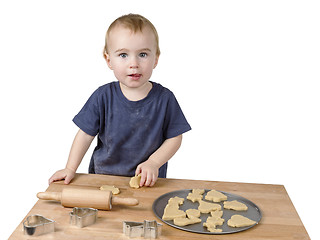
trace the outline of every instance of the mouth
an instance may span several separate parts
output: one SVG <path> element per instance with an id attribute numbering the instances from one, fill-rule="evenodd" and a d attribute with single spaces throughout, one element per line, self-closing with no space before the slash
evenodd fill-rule
<path id="1" fill-rule="evenodd" d="M 136 80 L 141 79 L 139 78 L 143 75 L 141 74 L 136 74 L 138 73 L 134 74 L 129 74 L 128 76 L 134 80 Z"/>

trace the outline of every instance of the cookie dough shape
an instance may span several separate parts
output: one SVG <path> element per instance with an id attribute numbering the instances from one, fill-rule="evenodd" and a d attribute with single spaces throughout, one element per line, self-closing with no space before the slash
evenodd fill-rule
<path id="1" fill-rule="evenodd" d="M 257 223 L 257 222 L 250 219 L 241 215 L 233 215 L 228 221 L 228 223 L 227 221 L 228 226 L 233 227 L 244 227 L 253 225 Z"/>
<path id="2" fill-rule="evenodd" d="M 181 198 L 177 196 L 175 197 L 173 197 L 168 200 L 168 204 L 175 204 L 182 205 L 184 202 L 184 198 Z"/>
<path id="3" fill-rule="evenodd" d="M 186 213 L 184 211 L 180 210 L 179 209 L 179 205 L 177 204 L 167 204 L 164 210 L 164 213 L 162 217 L 163 220 L 174 220 L 176 218 L 184 218 L 186 217 Z"/>
<path id="4" fill-rule="evenodd" d="M 131 188 L 135 188 L 136 189 L 140 188 L 141 175 L 140 174 L 137 176 L 135 176 L 131 178 L 129 184 Z"/>
<path id="5" fill-rule="evenodd" d="M 202 213 L 208 213 L 212 211 L 219 210 L 221 210 L 221 206 L 218 204 L 207 202 L 206 202 L 202 200 L 201 201 L 200 199 L 199 204 L 198 210 Z"/>
<path id="6" fill-rule="evenodd" d="M 205 190 L 203 189 L 192 189 L 192 193 L 200 195 L 204 194 Z"/>
<path id="7" fill-rule="evenodd" d="M 224 219 L 220 217 L 211 217 L 209 216 L 206 221 L 203 225 L 206 227 L 214 227 L 223 225 L 224 221 Z"/>
<path id="8" fill-rule="evenodd" d="M 189 193 L 186 198 L 191 201 L 194 202 L 198 201 L 199 203 L 200 199 L 201 201 L 203 197 L 204 196 L 196 193 Z"/>
<path id="9" fill-rule="evenodd" d="M 227 209 L 239 211 L 246 211 L 248 208 L 245 204 L 240 202 L 236 200 L 232 200 L 234 201 L 225 201 L 224 204 L 224 208 Z"/>
<path id="10" fill-rule="evenodd" d="M 203 189 L 192 189 L 192 192 L 188 194 L 187 199 L 193 202 L 199 201 L 198 202 L 203 199 L 203 195 L 202 194 L 206 191 Z"/>
<path id="11" fill-rule="evenodd" d="M 201 222 L 201 219 L 196 217 L 189 218 L 183 217 L 185 218 L 175 218 L 173 221 L 175 225 L 179 226 L 183 226 L 199 223 Z"/>
<path id="12" fill-rule="evenodd" d="M 113 195 L 119 194 L 120 192 L 119 188 L 116 187 L 111 185 L 102 185 L 100 188 L 100 190 L 109 191 L 111 191 Z"/>
<path id="13" fill-rule="evenodd" d="M 213 232 L 222 232 L 222 229 L 217 228 L 213 227 L 207 227 L 208 231 Z"/>
<path id="14" fill-rule="evenodd" d="M 223 225 L 224 221 L 223 217 L 222 219 L 223 211 L 221 210 L 215 210 L 217 211 L 212 211 L 210 212 L 211 216 L 212 217 L 208 217 L 206 221 L 203 225 L 203 226 L 207 227 L 210 232 L 209 228 L 211 228 L 215 229 L 217 225 L 218 226 L 219 226 Z"/>
<path id="15" fill-rule="evenodd" d="M 208 231 L 213 232 L 222 232 L 222 229 L 216 228 L 216 226 L 220 226 L 223 225 L 224 221 L 224 219 L 223 218 L 214 216 L 215 217 L 208 217 L 205 223 L 202 224 L 204 225 L 202 226 L 207 227 Z"/>
<path id="16" fill-rule="evenodd" d="M 219 202 L 227 200 L 227 196 L 220 192 L 215 190 L 210 190 L 212 191 L 209 191 L 205 197 L 206 200 L 209 200 L 215 202 Z"/>
<path id="17" fill-rule="evenodd" d="M 187 208 L 186 213 L 189 219 L 190 218 L 199 218 L 201 214 L 201 212 L 197 209 L 188 209 Z"/>
<path id="18" fill-rule="evenodd" d="M 221 210 L 214 210 L 216 211 L 211 211 L 210 213 L 212 217 L 222 217 L 223 213 L 223 211 Z"/>

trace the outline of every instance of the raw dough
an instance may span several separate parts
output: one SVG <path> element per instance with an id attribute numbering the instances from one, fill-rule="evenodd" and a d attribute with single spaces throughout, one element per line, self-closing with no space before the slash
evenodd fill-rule
<path id="1" fill-rule="evenodd" d="M 228 223 L 227 221 L 228 226 L 233 227 L 243 227 L 250 226 L 257 223 L 257 222 L 243 216 L 239 215 L 233 215 L 228 221 Z"/>
<path id="2" fill-rule="evenodd" d="M 206 227 L 214 227 L 223 225 L 224 221 L 224 219 L 220 217 L 208 217 L 206 221 L 203 225 Z"/>
<path id="3" fill-rule="evenodd" d="M 223 213 L 223 211 L 221 210 L 214 210 L 216 211 L 212 211 L 210 212 L 212 217 L 222 217 Z"/>
<path id="4" fill-rule="evenodd" d="M 189 219 L 190 218 L 199 218 L 201 214 L 201 212 L 197 209 L 188 209 L 187 208 L 186 213 Z"/>
<path id="5" fill-rule="evenodd" d="M 164 210 L 164 213 L 162 217 L 163 220 L 172 220 L 176 218 L 182 218 L 186 217 L 186 213 L 184 211 L 180 210 L 179 209 L 179 205 L 177 204 L 167 204 Z"/>
<path id="6" fill-rule="evenodd" d="M 213 232 L 222 232 L 222 229 L 217 228 L 213 227 L 207 227 L 208 231 Z"/>
<path id="7" fill-rule="evenodd" d="M 202 201 L 203 195 L 198 194 L 194 193 L 189 193 L 186 198 L 189 200 L 193 201 L 191 202 L 195 202 L 198 201 L 198 203 L 201 199 Z"/>
<path id="8" fill-rule="evenodd" d="M 205 197 L 206 200 L 209 200 L 215 202 L 220 202 L 226 200 L 227 200 L 227 196 L 220 192 L 215 190 L 210 190 L 212 191 L 209 191 Z"/>
<path id="9" fill-rule="evenodd" d="M 168 204 L 175 204 L 182 205 L 184 202 L 184 198 L 181 198 L 177 196 L 172 198 L 171 197 L 168 201 Z"/>
<path id="10" fill-rule="evenodd" d="M 116 187 L 111 185 L 103 185 L 100 187 L 100 191 L 101 190 L 111 191 L 113 195 L 119 194 L 120 192 L 119 188 Z"/>
<path id="11" fill-rule="evenodd" d="M 203 226 L 207 228 L 208 231 L 213 232 L 223 232 L 222 228 L 217 228 L 217 226 L 222 226 L 226 220 L 222 218 L 223 212 L 220 204 L 204 201 L 202 200 L 205 189 L 192 189 L 192 192 L 188 194 L 187 198 L 193 202 L 199 201 L 198 209 L 188 209 L 185 211 L 180 210 L 178 207 L 184 203 L 184 198 L 178 197 L 178 196 L 170 198 L 164 210 L 164 213 L 162 217 L 163 220 L 173 220 L 173 223 L 178 226 L 184 226 L 192 224 L 201 223 L 200 217 L 201 213 L 210 213 L 212 216 L 207 218 L 206 222 L 203 223 Z M 220 192 L 215 190 L 210 190 L 206 195 L 205 199 L 210 201 L 217 202 L 225 201 L 224 204 L 224 208 L 234 210 L 240 211 L 244 211 L 249 208 L 243 203 L 236 200 L 232 201 L 227 201 L 227 196 Z M 227 221 L 227 225 L 231 227 L 241 227 L 250 226 L 258 223 L 248 218 L 244 217 L 240 215 L 234 215 Z"/>
<path id="12" fill-rule="evenodd" d="M 183 217 L 185 218 L 176 218 L 173 220 L 174 224 L 180 226 L 184 226 L 192 224 L 199 223 L 201 222 L 201 219 L 196 217 L 189 218 Z"/>
<path id="13" fill-rule="evenodd" d="M 141 175 L 140 174 L 137 176 L 135 176 L 131 178 L 129 183 L 130 187 L 138 189 L 139 188 L 140 188 Z"/>
<path id="14" fill-rule="evenodd" d="M 176 218 L 182 218 L 186 217 L 186 213 L 184 211 L 180 210 L 179 209 L 179 205 L 182 205 L 184 201 L 184 198 L 181 198 L 177 196 L 175 197 L 173 197 L 168 200 L 168 204 L 166 206 L 164 210 L 164 213 L 162 217 L 163 220 L 173 220 Z"/>
<path id="15" fill-rule="evenodd" d="M 203 189 L 192 189 L 192 193 L 200 195 L 204 194 L 205 190 Z"/>
<path id="16" fill-rule="evenodd" d="M 177 197 L 170 198 L 164 210 L 164 213 L 162 217 L 163 220 L 173 220 L 174 224 L 178 226 L 184 226 L 201 222 L 200 215 L 200 211 L 196 209 L 189 209 L 185 212 L 181 210 L 179 210 L 179 205 L 183 204 L 185 198 L 181 198 L 176 196 Z M 186 215 L 187 213 L 188 217 L 187 219 Z"/>
<path id="17" fill-rule="evenodd" d="M 223 214 L 223 211 L 219 210 L 215 210 L 217 211 L 211 211 L 211 217 L 208 217 L 206 221 L 203 225 L 203 226 L 207 227 L 208 231 L 213 232 L 222 232 L 222 229 L 217 229 L 216 226 L 220 226 L 223 225 L 225 219 L 221 218 Z"/>
<path id="18" fill-rule="evenodd" d="M 208 213 L 212 211 L 219 210 L 221 210 L 221 206 L 218 204 L 207 202 L 206 202 L 202 200 L 200 200 L 199 203 L 198 211 L 199 209 L 201 213 Z"/>
<path id="19" fill-rule="evenodd" d="M 224 208 L 227 209 L 239 211 L 246 211 L 248 208 L 245 204 L 240 202 L 236 200 L 232 200 L 234 201 L 225 201 L 224 204 Z"/>
<path id="20" fill-rule="evenodd" d="M 192 189 L 192 192 L 188 194 L 187 199 L 192 201 L 193 202 L 199 201 L 202 200 L 203 196 L 202 194 L 206 191 L 203 189 Z"/>

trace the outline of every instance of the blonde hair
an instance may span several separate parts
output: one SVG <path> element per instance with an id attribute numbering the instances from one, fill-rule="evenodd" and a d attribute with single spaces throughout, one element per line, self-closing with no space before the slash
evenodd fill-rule
<path id="1" fill-rule="evenodd" d="M 124 26 L 124 27 L 129 29 L 134 32 L 132 33 L 137 33 L 138 31 L 142 32 L 145 26 L 146 27 L 150 27 L 152 31 L 154 34 L 156 41 L 156 55 L 159 56 L 160 54 L 159 41 L 159 37 L 156 29 L 152 23 L 149 20 L 142 16 L 138 14 L 128 14 L 122 16 L 118 18 L 113 22 L 112 22 L 107 31 L 105 39 L 105 44 L 103 54 L 104 54 L 108 53 L 108 46 L 107 39 L 111 30 L 117 26 L 120 25 Z"/>

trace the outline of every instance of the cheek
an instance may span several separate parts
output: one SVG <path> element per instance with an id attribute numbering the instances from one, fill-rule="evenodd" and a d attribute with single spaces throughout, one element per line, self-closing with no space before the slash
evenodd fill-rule
<path id="1" fill-rule="evenodd" d="M 125 68 L 122 66 L 124 65 L 116 61 L 112 61 L 111 64 L 114 72 L 116 73 L 120 73 L 125 71 Z"/>
<path id="2" fill-rule="evenodd" d="M 149 63 L 146 67 L 145 69 L 146 73 L 150 74 L 151 75 L 153 71 L 154 67 L 154 63 Z"/>
<path id="3" fill-rule="evenodd" d="M 118 78 L 127 74 L 126 73 L 122 68 L 117 67 L 116 66 L 113 70 L 115 76 Z"/>
<path id="4" fill-rule="evenodd" d="M 118 79 L 121 75 L 121 70 L 119 69 L 119 65 L 115 64 L 113 61 L 108 64 L 109 68 L 113 71 L 114 76 Z"/>

